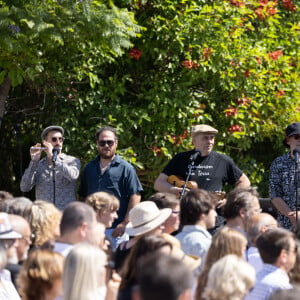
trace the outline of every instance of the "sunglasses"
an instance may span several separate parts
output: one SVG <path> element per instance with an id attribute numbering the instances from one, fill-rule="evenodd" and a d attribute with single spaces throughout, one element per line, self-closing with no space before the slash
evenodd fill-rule
<path id="1" fill-rule="evenodd" d="M 52 142 L 57 142 L 59 140 L 61 142 L 65 139 L 62 137 L 57 137 L 59 138 L 55 137 L 53 137 L 51 138 Z"/>
<path id="2" fill-rule="evenodd" d="M 101 140 L 97 142 L 99 143 L 97 144 L 101 147 L 105 147 L 103 146 L 108 145 L 110 147 L 114 145 L 115 141 L 113 140 Z"/>
<path id="3" fill-rule="evenodd" d="M 300 134 L 296 134 L 294 135 L 291 136 L 296 140 L 300 140 Z"/>

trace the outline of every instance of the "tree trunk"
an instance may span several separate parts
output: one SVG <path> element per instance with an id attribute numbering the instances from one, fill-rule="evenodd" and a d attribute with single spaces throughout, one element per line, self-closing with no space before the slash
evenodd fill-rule
<path id="1" fill-rule="evenodd" d="M 9 92 L 11 85 L 10 79 L 7 77 L 6 77 L 3 82 L 0 86 L 0 129 L 1 131 L 1 126 L 3 117 L 5 112 L 5 106 L 7 98 L 8 98 Z"/>

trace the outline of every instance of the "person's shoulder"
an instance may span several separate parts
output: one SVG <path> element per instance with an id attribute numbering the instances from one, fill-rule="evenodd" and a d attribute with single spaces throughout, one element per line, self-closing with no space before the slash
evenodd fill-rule
<path id="1" fill-rule="evenodd" d="M 92 167 L 94 167 L 94 166 L 99 164 L 99 158 L 98 156 L 96 157 L 90 161 L 85 164 L 84 169 L 88 169 Z"/>
<path id="2" fill-rule="evenodd" d="M 275 164 L 283 162 L 287 160 L 288 160 L 289 156 L 289 153 L 288 152 L 284 154 L 275 158 L 272 162 L 272 164 Z"/>
<path id="3" fill-rule="evenodd" d="M 224 161 L 233 162 L 232 158 L 227 155 L 224 154 L 219 152 L 212 151 L 211 154 L 213 158 L 218 158 L 224 160 Z"/>
<path id="4" fill-rule="evenodd" d="M 134 169 L 133 165 L 124 159 L 119 156 L 121 155 L 116 154 L 115 159 L 114 157 L 113 163 L 116 165 L 120 165 L 126 168 Z"/>
<path id="5" fill-rule="evenodd" d="M 61 158 L 62 156 L 62 159 L 70 161 L 81 161 L 79 159 L 74 156 L 63 153 L 62 152 Z"/>
<path id="6" fill-rule="evenodd" d="M 194 153 L 195 153 L 195 150 L 194 149 L 192 150 L 180 152 L 176 154 L 175 155 L 173 158 L 173 159 L 177 159 L 188 158 Z"/>

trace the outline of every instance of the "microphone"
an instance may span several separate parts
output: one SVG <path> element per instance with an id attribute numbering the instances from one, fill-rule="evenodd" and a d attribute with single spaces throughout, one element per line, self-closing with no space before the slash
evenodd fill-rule
<path id="1" fill-rule="evenodd" d="M 293 152 L 293 154 L 295 158 L 296 163 L 300 162 L 299 161 L 299 150 L 298 149 L 294 149 Z"/>
<path id="2" fill-rule="evenodd" d="M 195 150 L 195 153 L 190 156 L 189 161 L 194 162 L 198 157 L 199 155 L 200 157 L 201 153 L 198 149 L 196 152 Z"/>
<path id="3" fill-rule="evenodd" d="M 55 162 L 60 151 L 60 148 L 58 147 L 54 147 L 52 151 L 52 155 L 53 153 L 52 158 L 52 162 L 54 163 Z"/>

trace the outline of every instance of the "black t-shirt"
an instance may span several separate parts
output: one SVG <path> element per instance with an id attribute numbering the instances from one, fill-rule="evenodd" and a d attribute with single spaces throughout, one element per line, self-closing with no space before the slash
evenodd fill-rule
<path id="1" fill-rule="evenodd" d="M 204 157 L 198 156 L 194 163 L 189 181 L 196 181 L 199 188 L 209 191 L 221 191 L 225 182 L 233 186 L 239 179 L 243 173 L 236 165 L 231 158 L 225 155 L 212 151 L 209 155 Z M 187 152 L 178 153 L 167 165 L 162 172 L 168 176 L 175 175 L 182 178 L 186 180 L 189 170 L 189 165 L 191 165 L 190 156 L 195 153 L 195 149 Z"/>

